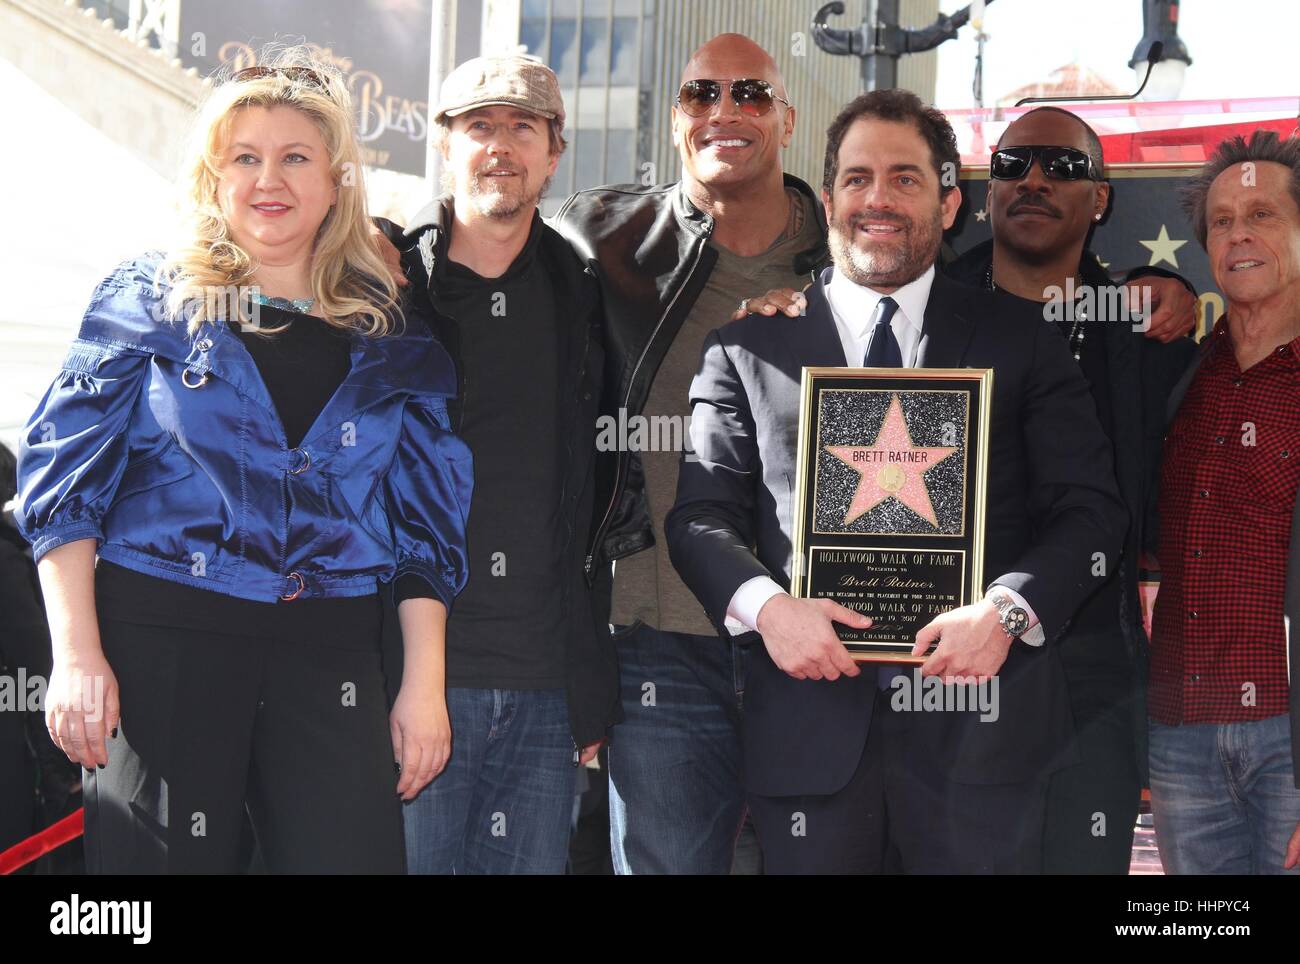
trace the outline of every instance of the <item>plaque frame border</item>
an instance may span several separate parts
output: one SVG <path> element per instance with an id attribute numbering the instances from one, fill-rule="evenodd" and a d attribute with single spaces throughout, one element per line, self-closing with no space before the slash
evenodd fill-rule
<path id="1" fill-rule="evenodd" d="M 805 557 L 808 547 L 805 535 L 809 450 L 812 441 L 809 426 L 812 412 L 813 380 L 827 378 L 851 382 L 914 380 L 921 381 L 948 380 L 979 383 L 979 404 L 971 409 L 977 442 L 972 519 L 968 520 L 972 538 L 968 573 L 962 588 L 971 587 L 971 597 L 962 604 L 972 604 L 983 598 L 986 508 L 987 504 L 989 447 L 994 368 L 863 368 L 803 366 L 799 397 L 795 503 L 792 507 L 792 555 L 790 595 L 803 599 Z M 850 656 L 857 662 L 921 665 L 928 657 L 892 652 L 851 652 Z M 973 432 L 967 423 L 967 449 Z M 871 533 L 861 533 L 856 535 L 869 540 Z"/>

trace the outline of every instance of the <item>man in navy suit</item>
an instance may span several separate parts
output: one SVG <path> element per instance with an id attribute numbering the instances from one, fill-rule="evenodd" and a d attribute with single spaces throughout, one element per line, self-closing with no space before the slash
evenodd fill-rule
<path id="1" fill-rule="evenodd" d="M 751 315 L 709 335 L 691 392 L 694 460 L 682 463 L 676 505 L 665 525 L 673 563 L 722 634 L 737 624 L 758 633 L 746 683 L 745 768 L 748 799 L 771 872 L 870 872 L 897 866 L 907 872 L 1033 872 L 1039 869 L 1046 771 L 1068 761 L 1072 728 L 1062 669 L 1052 643 L 1117 558 L 1128 518 L 1116 490 L 1110 452 L 1085 382 L 1059 331 L 1038 310 L 994 292 L 959 286 L 934 272 L 942 234 L 957 214 L 959 153 L 948 121 L 904 90 L 866 93 L 848 105 L 829 130 L 823 191 L 834 263 L 810 289 L 804 320 Z M 998 677 L 996 711 L 907 711 L 890 698 L 891 672 L 862 671 L 839 641 L 832 622 L 861 627 L 867 619 L 827 600 L 795 599 L 788 595 L 801 367 L 845 365 L 994 368 L 986 529 L 987 592 L 982 600 L 940 615 L 917 635 L 917 655 L 938 643 L 921 670 L 926 677 Z"/>

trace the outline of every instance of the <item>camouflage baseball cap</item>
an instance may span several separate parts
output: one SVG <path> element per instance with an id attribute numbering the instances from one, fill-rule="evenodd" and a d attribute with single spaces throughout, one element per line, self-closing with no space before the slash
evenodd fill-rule
<path id="1" fill-rule="evenodd" d="M 495 105 L 513 106 L 548 119 L 556 118 L 563 127 L 565 113 L 557 77 L 551 69 L 537 59 L 522 55 L 482 57 L 469 60 L 455 68 L 442 83 L 434 121 L 440 122 L 446 117 L 454 117 L 476 108 Z"/>

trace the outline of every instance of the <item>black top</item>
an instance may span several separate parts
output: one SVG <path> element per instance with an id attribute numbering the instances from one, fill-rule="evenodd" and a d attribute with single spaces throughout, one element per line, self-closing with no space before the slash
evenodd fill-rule
<path id="1" fill-rule="evenodd" d="M 614 498 L 615 479 L 594 471 L 597 433 L 606 358 L 606 317 L 593 269 L 558 232 L 543 223 L 535 210 L 531 217 L 541 232 L 536 251 L 552 289 L 557 323 L 560 427 L 555 440 L 560 468 L 561 522 L 564 558 L 559 577 L 563 599 L 561 631 L 565 690 L 571 736 L 579 747 L 607 737 L 609 727 L 623 718 L 617 657 L 607 631 L 608 594 L 598 568 L 584 564 L 598 540 L 594 516 Z M 457 371 L 458 394 L 446 403 L 452 430 L 461 436 L 465 409 L 474 405 L 478 394 L 500 391 L 500 385 L 465 380 L 466 368 L 461 350 L 459 323 L 430 305 L 448 255 L 447 235 L 456 223 L 451 197 L 443 194 L 420 210 L 405 229 L 378 218 L 381 228 L 402 253 L 403 267 L 409 278 L 413 305 L 448 352 Z M 638 244 L 623 245 L 629 261 L 642 251 Z M 394 666 L 401 649 L 390 645 L 387 651 Z M 458 599 L 449 618 L 455 623 L 462 603 Z"/>
<path id="2" fill-rule="evenodd" d="M 1121 601 L 1120 566 L 1118 560 L 1108 560 L 1112 570 L 1097 592 L 1087 599 L 1071 621 L 1071 630 L 1063 639 L 1063 654 L 1068 672 L 1078 664 L 1106 665 L 1118 672 L 1128 667 L 1128 657 L 1120 627 Z M 1089 384 L 1101 426 L 1108 439 L 1114 439 L 1113 416 L 1108 364 L 1106 354 L 1104 321 L 1089 317 L 1085 323 L 1085 336 L 1079 360 L 1080 367 Z M 1084 646 L 1070 646 L 1072 638 L 1105 637 L 1105 645 L 1098 645 L 1096 640 L 1088 640 Z M 1117 460 L 1121 453 L 1113 452 Z"/>
<path id="3" fill-rule="evenodd" d="M 315 420 L 351 369 L 350 340 L 348 334 L 313 316 L 261 305 L 260 323 L 266 328 L 288 327 L 273 334 L 265 334 L 256 329 L 230 325 L 251 356 L 268 391 L 285 432 L 287 447 L 294 448 L 301 444 Z"/>
<path id="4" fill-rule="evenodd" d="M 101 560 L 97 566 L 96 595 L 99 613 L 110 618 L 159 625 L 309 641 L 327 636 L 337 638 L 356 634 L 375 635 L 379 611 L 377 597 L 309 598 L 277 603 L 251 601 L 150 576 Z M 322 410 L 351 370 L 350 336 L 316 317 L 261 305 L 262 328 L 288 327 L 272 334 L 231 326 L 249 353 L 270 396 L 290 448 L 300 445 Z M 417 597 L 435 598 L 432 589 L 420 576 L 410 575 L 397 581 L 397 599 Z"/>
<path id="5" fill-rule="evenodd" d="M 544 226 L 536 218 L 528 242 L 506 272 L 498 278 L 484 278 L 463 266 L 442 258 L 431 291 L 436 311 L 456 323 L 463 383 L 460 434 L 474 455 L 475 489 L 467 524 L 470 577 L 456 604 L 447 628 L 447 681 L 450 686 L 523 689 L 562 688 L 565 684 L 562 626 L 564 597 L 564 527 L 561 500 L 560 392 L 574 389 L 559 384 L 560 334 L 553 281 L 537 253 Z"/>
<path id="6" fill-rule="evenodd" d="M 1063 638 L 1061 646 L 1066 670 L 1072 677 L 1080 672 L 1127 673 L 1128 657 L 1120 626 L 1122 589 L 1119 574 L 1121 568 L 1118 560 L 1108 560 L 1112 567 L 1109 576 L 1097 591 L 1086 600 L 1071 620 L 1070 631 Z M 1105 341 L 1105 323 L 1096 317 L 1084 321 L 1084 337 L 1078 363 L 1089 385 L 1099 420 L 1108 439 L 1114 439 L 1114 418 Z M 993 244 L 987 241 L 945 268 L 946 272 L 957 280 L 987 288 L 992 261 Z M 1105 287 L 1113 284 L 1090 252 L 1085 251 L 1080 262 L 1080 275 L 1084 287 Z M 1063 312 L 1056 325 L 1068 342 L 1074 321 Z M 1028 304 L 1038 303 L 1002 292 Z M 1070 645 L 1074 639 L 1083 640 L 1082 645 Z M 1115 458 L 1122 455 L 1112 450 Z"/>

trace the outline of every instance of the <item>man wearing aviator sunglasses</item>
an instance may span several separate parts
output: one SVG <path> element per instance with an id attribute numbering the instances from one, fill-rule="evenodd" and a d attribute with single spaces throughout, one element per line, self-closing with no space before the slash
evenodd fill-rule
<path id="1" fill-rule="evenodd" d="M 672 113 L 672 137 L 682 163 L 682 179 L 674 184 L 623 185 L 580 192 L 558 213 L 555 226 L 570 239 L 600 280 L 606 316 L 606 407 L 616 419 L 685 426 L 682 435 L 689 440 L 689 389 L 706 335 L 725 322 L 739 299 L 755 290 L 801 285 L 827 258 L 823 210 L 808 185 L 782 172 L 781 150 L 790 143 L 796 116 L 773 58 L 745 36 L 724 33 L 696 50 L 684 70 Z M 637 447 L 632 436 L 618 451 L 600 455 L 617 482 L 618 497 L 596 511 L 600 533 L 590 565 L 593 578 L 607 579 L 614 559 L 611 618 L 620 660 L 625 721 L 616 729 L 608 752 L 613 867 L 620 873 L 728 873 L 746 808 L 741 777 L 741 697 L 752 636 L 719 638 L 718 630 L 670 563 L 663 523 L 673 504 L 682 452 L 673 446 Z"/>
<path id="2" fill-rule="evenodd" d="M 760 117 L 772 110 L 776 101 L 790 107 L 790 102 L 777 94 L 772 84 L 761 79 L 737 79 L 729 82 L 710 79 L 696 79 L 685 82 L 681 87 L 675 103 L 679 109 L 689 116 L 696 117 L 709 113 L 720 102 L 725 84 L 732 100 L 741 112 L 753 117 Z"/>

